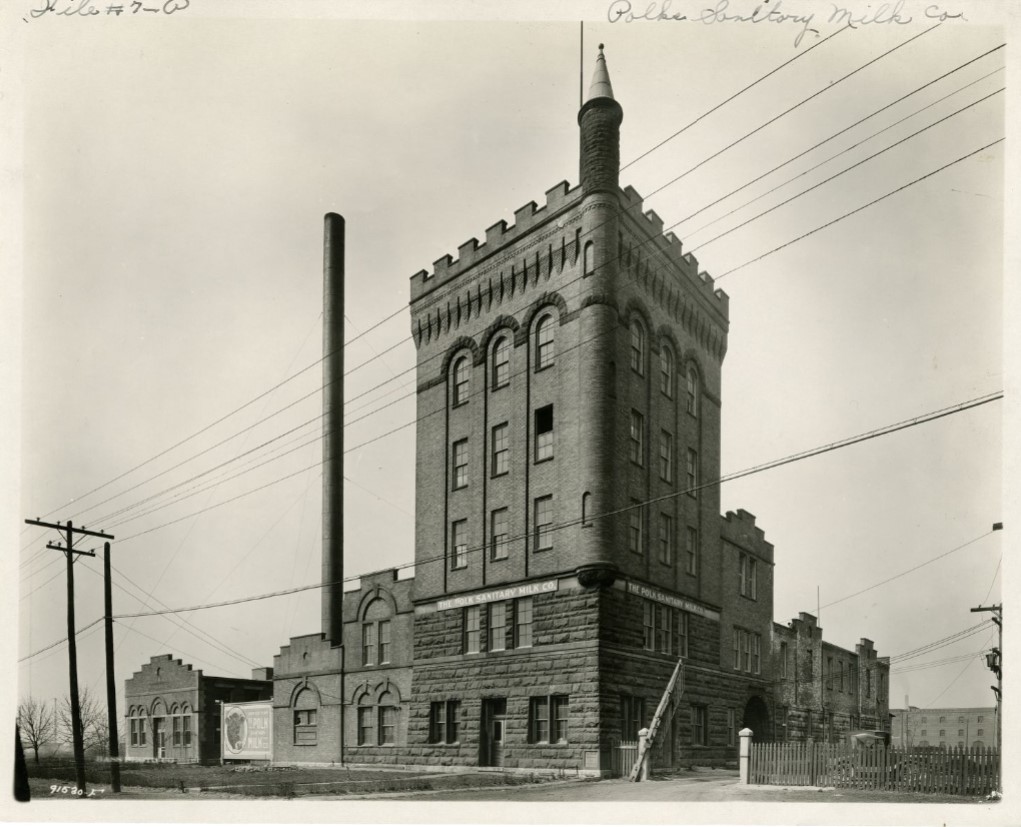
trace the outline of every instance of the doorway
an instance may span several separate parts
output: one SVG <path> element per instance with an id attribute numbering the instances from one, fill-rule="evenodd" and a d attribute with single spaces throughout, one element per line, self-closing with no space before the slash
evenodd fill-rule
<path id="1" fill-rule="evenodd" d="M 504 749 L 506 718 L 506 699 L 502 698 L 483 699 L 482 703 L 480 751 L 480 766 L 502 767 L 504 759 Z"/>
<path id="2" fill-rule="evenodd" d="M 165 750 L 165 738 L 166 734 L 165 727 L 165 718 L 161 717 L 155 717 L 152 719 L 153 733 L 153 740 L 154 758 L 161 759 L 166 757 Z"/>

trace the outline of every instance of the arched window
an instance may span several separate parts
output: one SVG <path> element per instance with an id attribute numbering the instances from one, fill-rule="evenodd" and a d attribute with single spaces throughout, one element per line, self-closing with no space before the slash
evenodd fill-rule
<path id="1" fill-rule="evenodd" d="M 687 371 L 687 412 L 697 418 L 698 414 L 698 377 L 694 367 L 689 367 Z"/>
<path id="2" fill-rule="evenodd" d="M 461 356 L 455 362 L 453 369 L 453 405 L 455 406 L 463 404 L 468 401 L 469 389 L 469 361 L 467 356 Z"/>
<path id="3" fill-rule="evenodd" d="M 181 706 L 182 734 L 182 746 L 189 749 L 192 745 L 192 717 L 190 707 L 186 703 Z"/>
<path id="4" fill-rule="evenodd" d="M 371 699 L 368 692 L 363 692 L 358 698 L 356 702 L 357 718 L 357 744 L 360 746 L 371 745 L 374 741 L 373 736 L 374 720 L 374 708 L 371 704 Z"/>
<path id="5" fill-rule="evenodd" d="M 495 343 L 493 350 L 492 384 L 493 390 L 506 386 L 509 382 L 510 352 L 510 343 L 508 337 L 502 335 Z"/>
<path id="6" fill-rule="evenodd" d="M 398 714 L 399 710 L 396 697 L 390 692 L 383 692 L 380 696 L 378 702 L 378 745 L 391 745 L 396 743 Z"/>
<path id="7" fill-rule="evenodd" d="M 389 604 L 384 599 L 376 598 L 369 603 L 363 615 L 362 630 L 362 666 L 391 663 L 391 625 Z"/>
<path id="8" fill-rule="evenodd" d="M 632 370 L 640 375 L 644 375 L 646 341 L 645 328 L 639 320 L 635 319 L 631 321 L 630 330 L 630 361 Z"/>
<path id="9" fill-rule="evenodd" d="M 316 693 L 308 688 L 304 688 L 295 695 L 293 706 L 293 718 L 294 726 L 293 741 L 294 745 L 317 745 L 318 707 L 318 699 Z"/>
<path id="10" fill-rule="evenodd" d="M 668 397 L 672 398 L 674 394 L 674 384 L 675 362 L 673 352 L 671 347 L 668 343 L 664 342 L 661 347 L 660 352 L 660 382 L 661 392 Z"/>
<path id="11" fill-rule="evenodd" d="M 535 328 L 535 369 L 539 370 L 552 365 L 554 360 L 554 321 L 552 316 L 546 315 L 539 320 Z"/>
<path id="12" fill-rule="evenodd" d="M 583 275 L 586 276 L 591 275 L 595 272 L 594 259 L 594 242 L 589 241 L 584 245 L 583 262 Z"/>
<path id="13" fill-rule="evenodd" d="M 172 738 L 172 747 L 181 747 L 182 741 L 181 726 L 182 722 L 176 705 L 172 705 L 170 711 Z"/>
<path id="14" fill-rule="evenodd" d="M 584 492 L 582 498 L 582 515 L 581 522 L 582 526 L 586 527 L 591 525 L 591 518 L 592 496 L 591 492 Z"/>

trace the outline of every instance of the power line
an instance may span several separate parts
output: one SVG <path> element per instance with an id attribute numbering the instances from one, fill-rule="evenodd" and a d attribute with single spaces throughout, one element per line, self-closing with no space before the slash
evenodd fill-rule
<path id="1" fill-rule="evenodd" d="M 187 437 L 130 469 L 82 495 L 78 499 L 83 499 L 91 495 L 122 478 L 157 459 L 198 436 L 220 423 L 243 410 L 255 402 L 271 393 L 319 364 L 327 357 L 325 356 L 303 368 L 291 376 L 286 378 L 269 389 L 253 398 L 237 408 Z M 756 131 L 779 119 L 808 101 L 824 92 L 870 65 L 885 57 L 915 39 L 931 31 L 942 24 L 937 24 L 929 28 L 887 51 L 863 65 L 837 81 L 835 81 L 828 86 L 818 91 L 814 94 L 780 115 L 776 116 L 773 120 L 759 127 Z M 361 333 L 346 341 L 345 345 L 350 344 L 398 315 L 404 312 L 406 306 L 402 306 L 371 326 Z M 375 359 L 380 357 L 385 353 L 399 346 L 409 339 L 405 338 L 390 348 L 361 364 L 352 369 L 348 373 L 352 372 L 362 367 Z M 839 33 L 841 29 L 808 49 L 802 54 L 807 54 L 807 52 Z M 738 95 L 734 95 L 729 98 L 710 111 L 718 109 Z M 740 94 L 760 81 L 757 81 L 736 94 Z M 787 61 L 787 63 L 783 64 L 770 74 L 778 70 L 792 61 Z M 648 195 L 650 196 L 664 188 L 661 187 Z M 652 150 L 648 150 L 642 157 L 646 157 Z M 739 142 L 749 136 L 747 135 L 737 141 Z M 712 158 L 701 162 L 705 163 Z M 663 186 L 668 186 L 672 181 Z M 34 541 L 30 541 L 29 546 Z M 688 128 L 684 127 L 681 131 Z M 768 77 L 769 75 L 763 76 Z M 736 143 L 729 146 L 735 145 Z"/>
<path id="2" fill-rule="evenodd" d="M 867 203 L 792 240 L 772 249 L 761 255 L 727 271 L 719 276 L 715 277 L 715 282 L 764 258 L 833 225 L 914 185 L 1003 141 L 1003 137 L 992 142 L 936 169 Z"/>
<path id="3" fill-rule="evenodd" d="M 740 143 L 764 129 L 825 92 L 829 91 L 842 82 L 906 45 L 944 24 L 938 23 L 933 26 L 911 37 L 855 69 L 849 73 L 821 88 L 791 107 L 787 109 L 701 161 L 687 170 L 646 195 L 645 198 L 650 198 L 688 175 Z"/>
<path id="4" fill-rule="evenodd" d="M 891 664 L 895 662 L 902 662 L 938 649 L 964 638 L 974 635 L 986 628 L 992 623 L 989 619 L 938 640 L 901 654 L 890 656 Z"/>
<path id="5" fill-rule="evenodd" d="M 741 89 L 723 101 L 697 117 L 679 130 L 627 163 L 620 167 L 620 172 L 643 159 L 654 151 L 660 148 L 727 104 L 792 63 L 850 27 L 847 25 L 840 29 L 796 55 Z"/>
<path id="6" fill-rule="evenodd" d="M 774 468 L 911 427 L 973 408 L 1002 398 L 1002 391 L 925 414 L 851 437 L 726 475 L 718 479 L 627 506 L 583 518 L 594 520 L 606 518 L 684 495 L 698 490 Z M 252 601 L 319 588 L 360 579 L 360 576 L 352 576 L 336 583 L 325 584 L 319 583 L 256 596 L 174 610 L 174 612 L 192 611 Z M 442 554 L 393 567 L 397 570 L 424 563 L 444 561 L 448 555 Z M 560 530 L 582 523 L 582 517 L 550 525 L 549 532 Z M 464 549 L 464 554 L 484 552 L 488 546 L 483 545 Z M 161 614 L 161 612 L 152 612 L 117 616 L 121 618 Z M 524 539 L 531 535 L 527 533 L 506 538 L 508 542 Z"/>
<path id="7" fill-rule="evenodd" d="M 819 182 L 814 184 L 756 215 L 747 219 L 702 243 L 692 251 L 697 251 L 714 242 L 805 195 L 868 162 L 930 129 L 983 102 L 1004 91 L 1004 86 L 999 89 L 973 102 L 866 157 L 839 171 Z M 837 156 L 833 156 L 815 167 L 777 186 L 773 191 L 812 171 Z M 844 151 L 855 148 L 865 141 L 863 141 Z"/>
<path id="8" fill-rule="evenodd" d="M 974 663 L 978 656 L 977 654 L 975 657 L 971 659 L 957 675 L 932 701 L 923 708 L 933 708 L 935 704 L 959 679 L 970 666 Z M 987 644 L 992 639 L 991 635 L 987 640 Z"/>
<path id="9" fill-rule="evenodd" d="M 922 85 L 860 119 L 749 181 L 719 198 L 705 205 L 674 224 L 667 229 L 673 229 L 773 173 L 790 164 L 854 128 L 898 104 L 928 87 L 1003 48 L 1006 44 L 1001 44 Z M 907 117 L 911 117 L 989 77 L 997 72 L 1003 71 L 1003 66 L 995 70 L 918 110 Z M 727 217 L 737 210 L 752 203 L 775 190 L 770 190 L 691 232 L 695 233 Z M 869 136 L 873 137 L 902 122 L 905 118 Z M 818 165 L 803 173 L 812 172 Z M 834 155 L 826 161 L 838 156 Z"/>
<path id="10" fill-rule="evenodd" d="M 23 657 L 18 660 L 19 663 L 26 661 L 46 652 L 68 641 L 68 637 L 63 638 L 54 642 Z M 103 621 L 104 617 L 101 616 L 85 626 L 78 629 L 75 633 L 76 637 L 81 636 L 87 630 L 95 626 Z"/>
<path id="11" fill-rule="evenodd" d="M 902 577 L 965 548 L 992 534 L 992 530 L 987 532 L 964 543 L 952 549 L 923 562 L 911 568 L 856 592 L 826 604 L 819 608 L 827 608 L 838 604 Z"/>

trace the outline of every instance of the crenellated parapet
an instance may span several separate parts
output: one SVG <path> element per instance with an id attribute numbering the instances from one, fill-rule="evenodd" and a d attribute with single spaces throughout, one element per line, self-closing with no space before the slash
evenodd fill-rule
<path id="1" fill-rule="evenodd" d="M 500 220 L 486 229 L 485 241 L 481 243 L 474 237 L 458 246 L 458 258 L 454 259 L 448 254 L 435 261 L 432 271 L 422 270 L 411 276 L 411 304 L 414 305 L 417 301 L 487 260 L 493 255 L 521 239 L 537 227 L 581 200 L 582 192 L 580 187 L 570 188 L 568 181 L 562 181 L 546 192 L 546 204 L 541 207 L 531 201 L 514 211 L 514 223 L 509 226 L 505 220 Z"/>
<path id="2" fill-rule="evenodd" d="M 729 318 L 729 296 L 721 289 L 715 287 L 714 279 L 704 271 L 700 270 L 697 258 L 690 253 L 685 253 L 680 239 L 671 231 L 664 232 L 664 220 L 653 210 L 643 210 L 644 199 L 631 185 L 622 189 L 621 207 L 622 214 L 630 219 L 631 227 L 638 236 L 634 257 L 641 255 L 644 260 L 652 259 L 658 254 L 660 263 L 665 264 L 684 279 L 711 302 L 725 318 Z M 627 256 L 626 248 L 621 256 Z M 654 262 L 651 267 L 658 270 Z"/>
<path id="3" fill-rule="evenodd" d="M 726 540 L 736 545 L 746 548 L 753 548 L 761 556 L 769 562 L 773 562 L 774 546 L 765 539 L 764 531 L 756 525 L 756 516 L 743 509 L 739 509 L 735 512 L 729 510 L 721 522 L 721 536 Z"/>

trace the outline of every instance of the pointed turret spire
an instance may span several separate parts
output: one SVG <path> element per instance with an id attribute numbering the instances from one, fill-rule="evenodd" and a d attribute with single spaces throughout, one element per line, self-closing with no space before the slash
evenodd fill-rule
<path id="1" fill-rule="evenodd" d="M 612 87 L 603 51 L 604 46 L 601 42 L 599 45 L 599 53 L 596 59 L 596 64 L 586 102 L 598 98 L 605 98 L 614 99 Z"/>
<path id="2" fill-rule="evenodd" d="M 603 51 L 601 43 L 587 100 L 583 104 L 578 114 L 581 144 L 580 159 L 580 183 L 586 192 L 605 190 L 616 194 L 618 188 L 619 168 L 619 129 L 623 116 L 623 110 L 614 97 Z"/>

